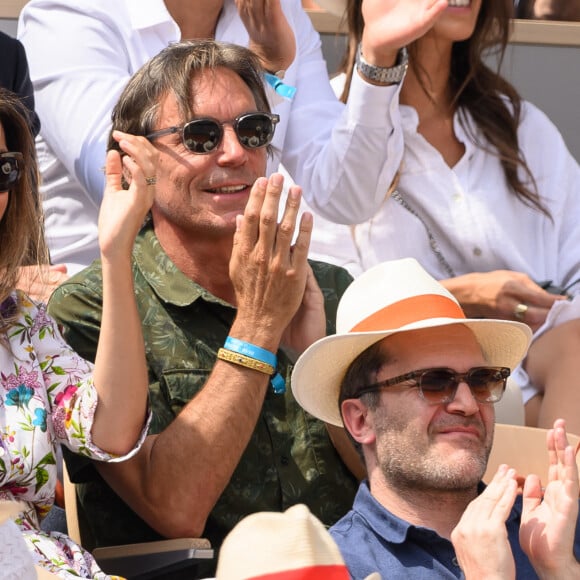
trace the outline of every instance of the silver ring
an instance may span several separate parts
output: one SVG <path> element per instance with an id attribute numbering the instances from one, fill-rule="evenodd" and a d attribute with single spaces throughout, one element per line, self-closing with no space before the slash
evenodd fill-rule
<path id="1" fill-rule="evenodd" d="M 520 320 L 524 320 L 526 314 L 529 308 L 528 305 L 522 303 L 518 303 L 520 304 L 517 304 L 514 310 L 514 315 L 516 319 Z"/>
<path id="2" fill-rule="evenodd" d="M 145 177 L 145 179 L 147 186 L 154 185 L 156 185 L 157 180 L 156 176 L 151 176 L 153 177 Z"/>

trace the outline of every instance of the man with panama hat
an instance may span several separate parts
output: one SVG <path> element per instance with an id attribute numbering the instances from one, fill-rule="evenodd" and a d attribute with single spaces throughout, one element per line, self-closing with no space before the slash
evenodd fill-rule
<path id="1" fill-rule="evenodd" d="M 478 571 L 481 577 L 513 577 L 514 565 L 519 577 L 580 577 L 580 566 L 573 552 L 580 553 L 580 537 L 573 532 L 578 513 L 578 475 L 571 447 L 567 443 L 564 421 L 558 420 L 548 438 L 548 450 L 553 468 L 543 496 L 538 477 L 528 476 L 522 495 L 516 499 L 515 472 L 502 465 L 487 489 L 481 482 L 493 440 L 495 414 L 494 403 L 501 400 L 510 371 L 525 356 L 532 334 L 526 325 L 510 320 L 467 319 L 455 299 L 412 258 L 381 263 L 356 279 L 344 293 L 337 310 L 337 334 L 323 338 L 311 345 L 297 361 L 291 380 L 295 398 L 309 413 L 333 425 L 344 425 L 364 458 L 369 479 L 361 484 L 352 510 L 330 530 L 355 580 L 378 570 L 384 578 L 465 578 L 469 569 Z M 475 525 L 494 542 L 472 545 L 468 560 L 451 543 L 452 532 L 461 520 L 453 539 L 460 540 L 463 530 Z"/>

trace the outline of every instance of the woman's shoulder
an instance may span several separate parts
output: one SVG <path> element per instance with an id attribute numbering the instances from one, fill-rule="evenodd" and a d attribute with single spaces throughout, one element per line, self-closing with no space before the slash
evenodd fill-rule
<path id="1" fill-rule="evenodd" d="M 0 303 L 0 315 L 2 319 L 11 321 L 11 326 L 18 325 L 27 325 L 36 328 L 52 324 L 52 321 L 47 313 L 47 308 L 45 303 L 36 301 L 28 296 L 23 290 L 16 289 Z"/>

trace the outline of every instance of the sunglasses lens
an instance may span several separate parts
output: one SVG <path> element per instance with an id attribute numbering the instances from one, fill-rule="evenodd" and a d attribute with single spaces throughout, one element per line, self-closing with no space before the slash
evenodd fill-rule
<path id="1" fill-rule="evenodd" d="M 455 386 L 455 375 L 450 369 L 434 369 L 424 372 L 420 378 L 420 388 L 425 400 L 431 403 L 439 403 L 444 401 L 452 396 Z"/>
<path id="2" fill-rule="evenodd" d="M 274 132 L 274 124 L 271 118 L 265 114 L 257 113 L 244 116 L 239 119 L 236 124 L 236 133 L 241 144 L 245 147 L 251 149 L 263 147 L 269 144 L 272 140 Z"/>
<path id="3" fill-rule="evenodd" d="M 219 144 L 223 135 L 223 129 L 218 123 L 210 119 L 198 119 L 190 122 L 186 124 L 183 130 L 183 138 L 185 146 L 191 151 L 195 153 L 202 154 L 209 153 L 215 149 Z"/>
<path id="4" fill-rule="evenodd" d="M 4 156 L 0 155 L 0 191 L 7 191 L 17 183 L 20 177 L 20 166 L 17 158 Z"/>
<path id="5" fill-rule="evenodd" d="M 498 402 L 503 394 L 507 377 L 502 369 L 482 368 L 480 369 L 473 369 L 468 376 L 468 383 L 475 399 L 479 402 Z"/>

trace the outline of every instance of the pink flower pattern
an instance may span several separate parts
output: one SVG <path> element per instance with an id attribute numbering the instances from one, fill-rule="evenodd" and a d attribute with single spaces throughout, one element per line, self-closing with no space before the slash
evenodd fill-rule
<path id="1" fill-rule="evenodd" d="M 9 300 L 19 304 L 19 316 L 7 333 L 6 341 L 0 342 L 0 459 L 0 499 L 16 499 L 25 503 L 26 509 L 16 521 L 36 562 L 61 578 L 95 578 L 101 580 L 111 578 L 99 570 L 91 555 L 65 535 L 54 532 L 48 534 L 40 531 L 40 522 L 53 504 L 57 478 L 55 456 L 56 445 L 63 444 L 75 452 L 103 461 L 120 460 L 94 446 L 90 434 L 97 402 L 97 394 L 92 381 L 92 364 L 78 356 L 65 342 L 51 318 L 47 315 L 44 307 L 34 304 L 23 293 L 15 292 Z M 137 450 L 146 434 L 146 425 L 142 437 L 133 454 Z"/>

